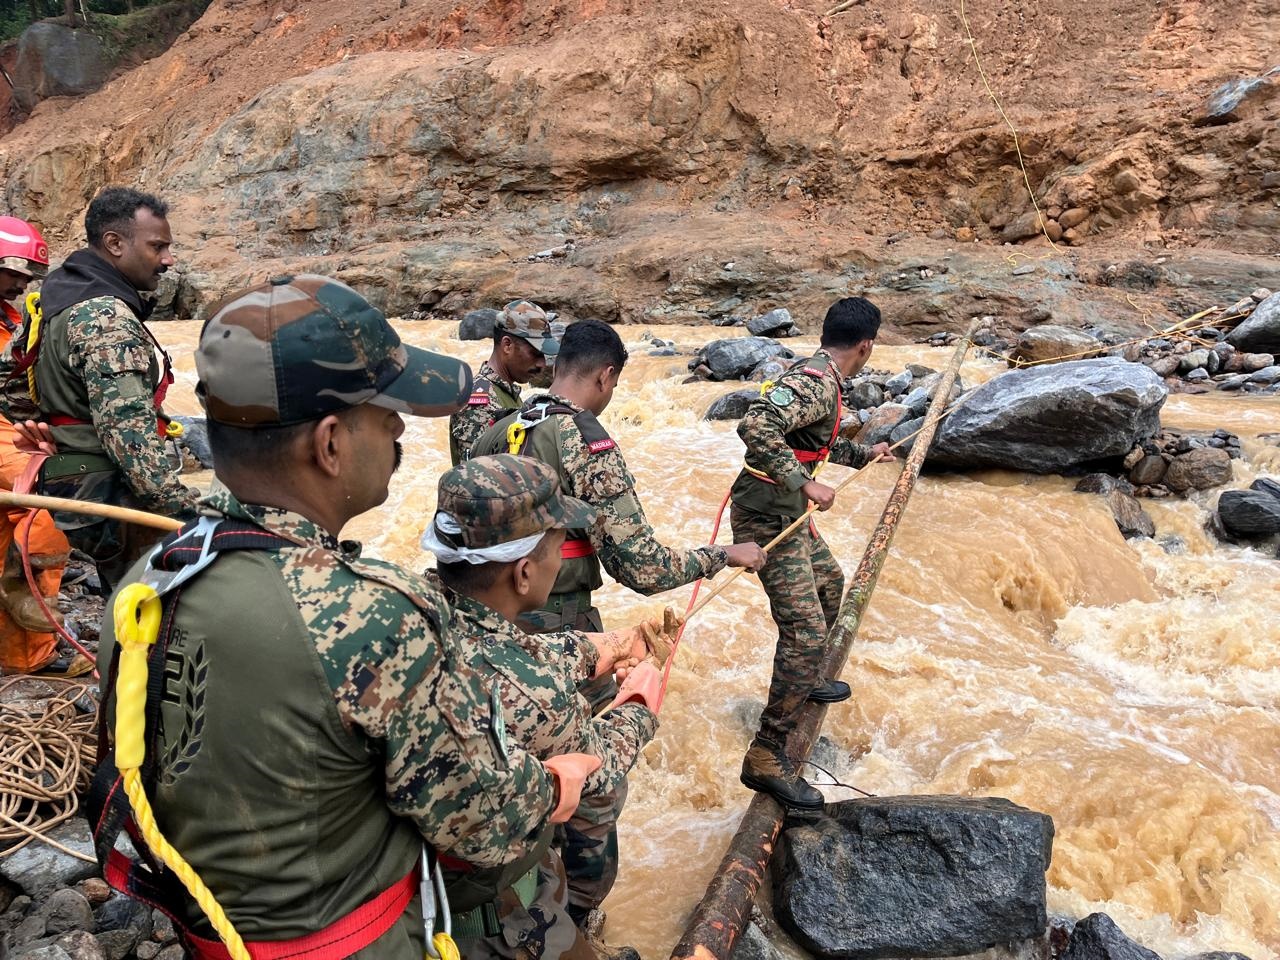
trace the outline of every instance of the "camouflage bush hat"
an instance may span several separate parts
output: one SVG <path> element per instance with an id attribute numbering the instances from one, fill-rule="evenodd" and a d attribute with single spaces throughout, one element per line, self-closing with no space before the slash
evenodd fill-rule
<path id="1" fill-rule="evenodd" d="M 230 295 L 215 305 L 202 329 L 195 356 L 199 383 L 196 390 L 210 420 L 245 427 L 292 425 L 367 403 L 415 416 L 446 416 L 462 408 L 471 392 L 472 370 L 460 360 L 403 344 L 383 314 L 347 285 L 324 276 L 301 274 L 274 278 L 265 284 Z"/>
<path id="2" fill-rule="evenodd" d="M 465 461 L 442 476 L 438 487 L 437 510 L 452 519 L 453 523 L 438 527 L 454 541 L 469 549 L 482 549 L 520 540 L 554 529 L 581 529 L 592 525 L 597 511 L 583 501 L 561 494 L 558 475 L 546 464 L 528 457 L 499 454 Z"/>
<path id="3" fill-rule="evenodd" d="M 565 324 L 555 323 L 542 308 L 526 300 L 517 300 L 507 304 L 499 315 L 496 324 L 496 337 L 504 334 L 522 337 L 550 361 L 558 355 Z"/>

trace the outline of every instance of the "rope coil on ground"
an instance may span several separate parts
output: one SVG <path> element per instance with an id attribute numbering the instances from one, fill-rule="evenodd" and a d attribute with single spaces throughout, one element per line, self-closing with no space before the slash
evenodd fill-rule
<path id="1" fill-rule="evenodd" d="M 72 857 L 94 863 L 96 859 L 54 841 L 44 834 L 76 814 L 79 808 L 78 794 L 86 789 L 97 743 L 93 685 L 89 683 L 17 676 L 0 678 L 0 848 L 0 860 L 38 839 Z M 22 697 L 22 684 L 30 685 L 30 696 Z M 46 691 L 53 689 L 54 695 L 46 699 Z"/>

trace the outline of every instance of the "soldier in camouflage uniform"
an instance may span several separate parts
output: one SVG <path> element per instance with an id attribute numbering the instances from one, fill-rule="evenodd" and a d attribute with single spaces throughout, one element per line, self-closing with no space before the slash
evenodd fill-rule
<path id="1" fill-rule="evenodd" d="M 813 479 L 818 466 L 827 461 L 856 468 L 876 459 L 893 460 L 886 443 L 867 448 L 841 435 L 842 381 L 861 370 L 871 354 L 880 323 L 879 309 L 863 298 L 846 298 L 831 306 L 824 320 L 820 350 L 811 358 L 798 361 L 750 405 L 737 431 L 746 445 L 745 465 L 732 487 L 731 523 L 735 542 L 770 542 L 815 502 L 823 512 L 832 506 L 835 490 Z M 785 751 L 787 740 L 806 701 L 834 703 L 850 697 L 848 684 L 819 676 L 828 632 L 838 614 L 844 586 L 843 573 L 814 524 L 809 524 L 773 547 L 760 574 L 779 633 L 768 699 L 757 734 L 743 763 L 742 782 L 753 789 L 770 793 L 785 806 L 816 810 L 824 803 L 820 792 L 797 774 Z"/>
<path id="2" fill-rule="evenodd" d="M 597 420 L 610 402 L 628 355 L 619 336 L 606 322 L 584 319 L 566 327 L 550 392 L 531 397 L 516 413 L 492 426 L 472 447 L 472 456 L 509 452 L 531 456 L 553 466 L 565 491 L 598 509 L 601 518 L 591 528 L 571 530 L 562 551 L 564 562 L 545 608 L 522 614 L 521 622 L 537 632 L 567 628 L 601 631 L 601 615 L 592 602 L 592 592 L 602 585 L 601 566 L 617 581 L 647 596 L 717 574 L 724 566 L 759 568 L 766 560 L 758 545 L 706 546 L 685 550 L 659 543 L 635 493 L 635 482 L 615 441 Z M 580 924 L 603 902 L 617 874 L 616 821 L 625 798 L 625 782 L 616 799 L 588 798 L 566 830 L 564 856 L 571 894 L 571 912 Z M 608 676 L 585 685 L 583 692 L 595 706 L 610 702 L 617 689 Z"/>
<path id="3" fill-rule="evenodd" d="M 662 630 L 660 622 L 602 635 L 568 631 L 528 634 L 515 623 L 516 615 L 543 605 L 561 562 L 559 551 L 567 528 L 590 527 L 596 511 L 583 502 L 561 495 L 554 470 L 532 459 L 503 454 L 473 459 L 444 475 L 440 482 L 436 514 L 421 541 L 438 559 L 438 574 L 453 612 L 452 629 L 477 672 L 488 674 L 502 702 L 508 735 L 540 758 L 571 750 L 601 757 L 604 764 L 585 783 L 583 798 L 610 793 L 624 779 L 655 732 L 661 675 L 651 663 L 643 663 L 629 673 L 611 709 L 595 719 L 576 686 L 591 678 L 612 674 L 617 664 L 645 657 L 656 644 L 644 640 Z M 454 913 L 453 932 L 467 960 L 516 957 L 540 960 L 568 957 L 595 958 L 592 950 L 568 914 L 564 871 L 548 832 L 530 856 L 500 872 L 445 871 Z"/>
<path id="4" fill-rule="evenodd" d="M 243 938 L 299 960 L 337 949 L 365 960 L 422 960 L 426 933 L 416 872 L 424 845 L 485 869 L 522 858 L 536 843 L 546 822 L 566 819 L 598 759 L 570 753 L 541 762 L 505 735 L 500 702 L 468 664 L 468 655 L 448 629 L 449 612 L 438 589 L 392 564 L 361 558 L 359 543 L 338 540 L 346 522 L 384 501 L 400 456 L 401 414 L 441 417 L 461 407 L 470 387 L 470 371 L 462 362 L 404 345 L 381 314 L 343 283 L 306 275 L 282 277 L 213 306 L 197 349 L 198 392 L 207 414 L 218 479 L 189 535 L 166 541 L 125 579 L 163 586 L 165 577 L 213 559 L 164 599 L 164 623 L 152 668 L 164 670 L 148 789 L 159 825 L 219 900 Z M 179 918 L 196 938 L 212 936 L 194 903 L 183 902 Z M 111 677 L 115 652 L 110 617 L 104 626 L 103 677 Z M 111 717 L 111 694 L 101 708 Z"/>
<path id="5" fill-rule="evenodd" d="M 12 421 L 32 419 L 49 423 L 58 452 L 43 463 L 36 489 L 42 494 L 143 509 L 182 519 L 192 518 L 199 492 L 182 484 L 166 453 L 166 419 L 160 405 L 172 378 L 168 357 L 145 325 L 152 305 L 140 293 L 156 290 L 161 276 L 174 262 L 166 204 L 150 195 L 124 188 L 107 188 L 91 202 L 85 221 L 89 247 L 75 252 L 46 278 L 40 296 L 42 318 L 35 347 L 29 345 L 30 317 L 14 337 L 0 364 L 0 413 Z M 104 583 L 115 581 L 155 538 L 155 533 L 130 525 L 74 514 L 53 515 L 73 546 L 94 558 Z M 30 380 L 25 370 L 30 363 L 35 374 Z"/>
<path id="6" fill-rule="evenodd" d="M 466 407 L 449 418 L 451 460 L 455 466 L 465 458 L 473 444 L 488 427 L 520 406 L 520 384 L 538 382 L 553 363 L 559 348 L 559 338 L 563 333 L 563 325 L 553 323 L 543 309 L 528 301 L 520 300 L 509 303 L 498 317 L 494 332 L 494 348 L 489 358 L 481 365 Z"/>

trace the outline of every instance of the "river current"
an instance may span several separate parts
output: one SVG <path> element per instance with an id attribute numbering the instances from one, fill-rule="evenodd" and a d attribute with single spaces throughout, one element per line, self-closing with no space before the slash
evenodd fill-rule
<path id="1" fill-rule="evenodd" d="M 1280 955 L 1280 564 L 1270 552 L 1218 545 L 1203 527 L 1218 491 L 1183 500 L 1143 501 L 1158 527 L 1156 539 L 1125 542 L 1100 497 L 1072 492 L 1073 481 L 992 470 L 964 476 L 924 476 L 916 487 L 843 677 L 854 689 L 854 699 L 828 710 L 824 733 L 837 747 L 836 777 L 872 793 L 1001 796 L 1053 816 L 1057 832 L 1048 880 L 1050 912 L 1077 917 L 1099 909 L 1112 915 L 1127 933 L 1166 956 L 1234 949 L 1259 960 Z M 743 576 L 689 625 L 657 734 L 634 773 L 621 835 L 624 864 L 608 904 L 610 942 L 632 944 L 649 960 L 666 957 L 717 865 L 751 794 L 737 782 L 739 766 L 768 682 L 775 632 L 759 582 Z M 742 459 L 734 424 L 702 421 L 707 405 L 737 384 L 682 384 L 687 357 L 647 357 L 646 330 L 688 352 L 731 329 L 632 326 L 619 328 L 634 357 L 602 422 L 621 444 L 651 522 L 664 542 L 691 546 L 707 542 L 717 508 Z M 346 529 L 373 554 L 418 570 L 428 564 L 416 541 L 433 508 L 436 480 L 448 466 L 445 422 L 408 421 L 405 458 L 387 503 Z M 1245 458 L 1234 463 L 1235 488 L 1280 468 L 1280 400 L 1220 395 L 1171 397 L 1164 410 L 1165 425 L 1202 429 L 1222 426 L 1242 436 Z M 896 464 L 877 465 L 844 490 L 819 524 L 845 571 L 852 573 L 896 476 Z M 197 414 L 191 353 L 199 326 L 175 322 L 152 327 L 174 354 L 178 379 L 169 408 Z M 670 603 L 683 610 L 690 588 L 647 599 L 609 582 L 597 597 L 608 626 L 625 625 Z M 407 342 L 461 356 L 477 368 L 490 344 L 456 340 L 453 322 L 398 323 Z M 869 366 L 895 373 L 911 361 L 943 368 L 952 350 L 880 346 Z M 972 358 L 961 371 L 967 385 L 987 379 L 1004 366 Z M 816 342 L 803 337 L 787 344 L 801 353 Z M 848 798 L 847 789 L 829 787 L 828 800 Z M 828 467 L 830 483 L 845 476 L 844 468 Z"/>

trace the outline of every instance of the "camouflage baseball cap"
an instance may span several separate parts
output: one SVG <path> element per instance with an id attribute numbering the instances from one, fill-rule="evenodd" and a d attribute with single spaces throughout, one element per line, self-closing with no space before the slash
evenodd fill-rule
<path id="1" fill-rule="evenodd" d="M 465 548 L 480 549 L 514 541 L 551 529 L 581 529 L 592 525 L 597 511 L 585 502 L 562 494 L 557 473 L 546 464 L 528 457 L 499 454 L 465 461 L 441 476 L 438 487 L 437 510 L 449 514 L 462 530 L 456 537 Z"/>
<path id="2" fill-rule="evenodd" d="M 470 368 L 460 360 L 403 344 L 385 316 L 346 284 L 322 276 L 302 274 L 275 278 L 264 284 L 231 295 L 216 304 L 202 329 L 195 356 L 199 381 L 197 392 L 210 419 L 230 425 L 251 427 L 298 424 L 367 402 L 413 416 L 444 416 L 460 410 L 469 396 L 472 379 Z"/>
<path id="3" fill-rule="evenodd" d="M 543 309 L 527 300 L 517 300 L 507 304 L 499 315 L 496 325 L 496 335 L 507 334 L 524 338 L 548 359 L 554 359 L 558 354 L 565 324 L 555 322 Z"/>

